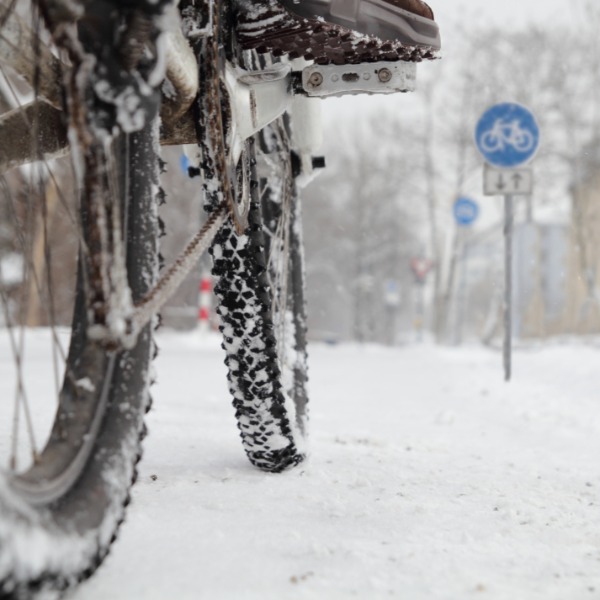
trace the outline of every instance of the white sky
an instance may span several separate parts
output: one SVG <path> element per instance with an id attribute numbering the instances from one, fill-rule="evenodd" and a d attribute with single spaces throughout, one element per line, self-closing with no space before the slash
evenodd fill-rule
<path id="1" fill-rule="evenodd" d="M 436 15 L 436 19 L 439 23 L 443 36 L 450 34 L 448 28 L 456 19 L 462 16 L 466 25 L 493 22 L 513 27 L 518 27 L 530 24 L 537 24 L 544 25 L 560 23 L 565 24 L 575 24 L 580 17 L 585 0 L 431 0 L 431 5 Z"/>
<path id="2" fill-rule="evenodd" d="M 448 61 L 452 61 L 453 47 L 461 33 L 461 29 L 471 30 L 481 28 L 491 23 L 514 29 L 537 25 L 541 27 L 565 26 L 575 29 L 581 21 L 584 7 L 588 0 L 426 0 L 434 11 L 442 35 L 442 57 Z M 384 107 L 393 105 L 397 101 L 395 97 L 354 96 L 337 99 L 330 99 L 323 103 L 323 114 L 326 121 L 330 115 L 346 114 L 353 117 L 359 112 L 376 112 Z M 423 65 L 419 69 L 426 69 L 430 65 Z M 410 106 L 405 98 L 404 104 Z M 590 0 L 596 3 L 600 0 Z M 418 74 L 417 86 L 420 78 Z"/>
<path id="3" fill-rule="evenodd" d="M 588 0 L 426 0 L 433 7 L 442 37 L 442 61 L 419 65 L 417 72 L 417 89 L 426 78 L 436 77 L 436 70 L 442 67 L 447 72 L 451 64 L 458 64 L 457 51 L 462 34 L 492 25 L 506 27 L 507 31 L 537 26 L 541 28 L 564 27 L 574 30 L 583 22 L 584 8 Z M 322 109 L 325 137 L 335 136 L 340 125 L 344 128 L 358 127 L 361 121 L 371 114 L 388 114 L 388 110 L 402 112 L 403 118 L 410 119 L 410 114 L 422 109 L 421 99 L 417 94 L 395 95 L 361 95 L 330 99 L 322 102 Z M 474 196 L 467 188 L 473 187 L 479 194 L 481 174 L 478 170 L 465 184 L 465 194 Z M 490 38 L 490 45 L 495 41 Z M 495 220 L 498 215 L 491 215 Z M 589 0 L 594 3 L 600 0 Z M 523 57 L 528 60 L 532 57 Z M 341 123 L 340 116 L 344 119 Z"/>
<path id="4" fill-rule="evenodd" d="M 504 26 L 508 29 L 518 29 L 536 25 L 543 28 L 557 26 L 575 29 L 583 18 L 584 6 L 588 0 L 427 0 L 433 9 L 442 34 L 442 54 L 447 56 L 452 53 L 452 46 L 456 36 L 460 35 L 460 28 L 457 23 L 467 30 L 493 25 Z M 590 0 L 595 3 L 600 0 Z"/>

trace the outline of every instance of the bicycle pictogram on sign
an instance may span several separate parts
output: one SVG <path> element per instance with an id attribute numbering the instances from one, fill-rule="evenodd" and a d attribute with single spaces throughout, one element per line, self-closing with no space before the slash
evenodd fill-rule
<path id="1" fill-rule="evenodd" d="M 487 152 L 492 153 L 505 150 L 509 145 L 518 152 L 527 152 L 533 148 L 535 141 L 531 132 L 521 128 L 520 123 L 517 119 L 507 122 L 501 118 L 497 119 L 492 128 L 483 134 L 480 143 L 483 149 Z"/>
<path id="2" fill-rule="evenodd" d="M 477 218 L 479 214 L 479 207 L 477 203 L 469 198 L 461 197 L 456 200 L 453 206 L 453 211 L 455 219 L 458 225 L 463 227 L 470 226 Z"/>
<path id="3" fill-rule="evenodd" d="M 504 168 L 512 168 L 528 162 L 536 152 L 539 142 L 539 128 L 533 114 L 523 106 L 513 103 L 502 103 L 494 106 L 484 113 L 477 126 L 475 135 L 477 147 L 488 163 L 494 166 Z"/>

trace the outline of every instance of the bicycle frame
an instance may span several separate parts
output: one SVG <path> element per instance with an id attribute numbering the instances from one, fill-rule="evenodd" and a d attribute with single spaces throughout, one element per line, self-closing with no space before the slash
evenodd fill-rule
<path id="1" fill-rule="evenodd" d="M 315 65 L 299 59 L 255 71 L 246 71 L 228 63 L 221 78 L 227 90 L 233 126 L 228 127 L 232 161 L 238 160 L 246 140 L 287 112 L 303 126 L 294 128 L 292 145 L 302 167 L 301 184 L 313 177 L 313 158 L 321 143 L 320 112 L 314 105 L 316 99 L 360 93 L 392 93 L 414 91 L 416 78 L 416 64 L 409 62 L 383 62 L 354 65 Z M 26 63 L 34 64 L 30 50 L 32 33 L 23 21 L 12 14 L 10 20 L 9 35 L 0 41 L 0 49 L 7 53 L 9 66 L 25 72 L 31 84 L 37 76 L 41 81 L 39 99 L 22 109 L 17 109 L 0 117 L 0 137 L 27 141 L 30 119 L 37 114 L 40 122 L 52 127 L 55 135 L 43 135 L 35 154 L 27 145 L 14 144 L 0 153 L 0 170 L 33 161 L 42 154 L 48 159 L 64 154 L 67 146 L 67 134 L 61 116 L 57 92 L 58 60 L 47 47 L 42 47 L 41 54 L 46 64 L 38 75 L 32 68 L 23 69 Z M 197 132 L 190 107 L 198 92 L 198 64 L 190 45 L 183 35 L 178 19 L 168 19 L 169 28 L 163 35 L 162 51 L 164 55 L 165 75 L 175 89 L 163 103 L 161 110 L 162 124 L 161 145 L 196 144 Z M 116 326 L 94 323 L 91 327 L 94 337 L 112 344 L 131 346 L 142 328 L 169 298 L 211 242 L 205 238 L 216 233 L 224 215 L 215 215 L 215 221 L 189 244 L 175 264 L 159 282 L 155 292 L 137 307 L 114 301 L 112 320 Z M 104 289 L 116 289 L 116 296 L 123 297 L 122 282 L 115 281 L 110 269 L 104 269 L 95 285 Z M 205 30 L 193 32 L 195 37 L 211 35 L 210 21 Z M 53 9 L 65 8 L 60 0 L 48 2 Z"/>
<path id="2" fill-rule="evenodd" d="M 90 575 L 109 550 L 123 517 L 145 434 L 144 416 L 151 405 L 152 361 L 155 350 L 152 320 L 210 245 L 214 291 L 230 392 L 243 447 L 252 465 L 273 474 L 303 463 L 307 455 L 307 346 L 301 206 L 297 192 L 324 163 L 315 156 L 321 144 L 320 99 L 350 93 L 390 93 L 414 89 L 415 65 L 400 61 L 326 66 L 288 57 L 309 53 L 305 46 L 252 46 L 257 37 L 244 41 L 244 17 L 252 18 L 253 8 L 268 2 L 276 12 L 286 10 L 271 0 L 232 5 L 240 0 L 180 0 L 180 14 L 173 0 L 33 0 L 31 31 L 15 14 L 16 0 L 0 0 L 0 56 L 33 86 L 29 105 L 14 93 L 16 109 L 0 116 L 0 136 L 12 142 L 0 148 L 0 169 L 37 161 L 30 181 L 8 177 L 1 215 L 7 214 L 9 238 L 1 245 L 23 261 L 19 282 L 1 298 L 14 360 L 15 398 L 6 407 L 8 472 L 0 466 L 0 594 L 69 585 Z M 160 278 L 159 238 L 162 230 L 158 207 L 162 199 L 158 144 L 194 144 L 188 175 L 197 180 L 208 221 Z M 327 39 L 317 61 L 417 60 L 430 54 L 401 45 L 390 54 L 381 40 L 362 41 L 362 53 L 347 40 L 344 26 Z M 54 386 L 38 390 L 39 373 L 23 363 L 27 329 L 48 324 L 52 345 L 38 365 L 50 358 Z M 31 555 L 27 541 L 39 533 L 50 542 Z M 71 148 L 71 163 L 38 168 Z M 57 48 L 37 44 L 46 34 L 37 21 L 42 18 Z M 69 348 L 66 353 L 56 327 L 68 324 Z M 37 415 L 50 432 L 39 444 Z M 274 22 L 269 16 L 258 33 L 266 36 Z M 37 173 L 50 184 L 35 190 Z M 35 296 L 33 311 L 27 295 Z"/>

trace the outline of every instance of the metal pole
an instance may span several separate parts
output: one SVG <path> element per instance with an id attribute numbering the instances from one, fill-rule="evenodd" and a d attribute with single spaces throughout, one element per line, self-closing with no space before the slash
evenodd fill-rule
<path id="1" fill-rule="evenodd" d="M 467 286 L 468 264 L 468 234 L 466 228 L 463 228 L 461 235 L 461 267 L 459 289 L 457 296 L 457 313 L 455 322 L 454 341 L 456 345 L 462 344 L 467 300 Z"/>
<path id="2" fill-rule="evenodd" d="M 505 195 L 505 223 L 504 227 L 505 245 L 505 287 L 504 310 L 504 326 L 505 332 L 503 354 L 505 377 L 505 381 L 510 381 L 511 377 L 512 330 L 512 258 L 513 252 L 512 248 L 513 232 L 513 195 Z"/>
<path id="3" fill-rule="evenodd" d="M 389 329 L 388 334 L 388 346 L 396 346 L 396 323 L 397 307 L 390 304 L 387 305 L 388 317 L 388 325 Z"/>
<path id="4" fill-rule="evenodd" d="M 423 341 L 423 330 L 424 326 L 425 306 L 425 297 L 424 292 L 425 286 L 425 282 L 426 281 L 422 280 L 419 285 L 419 322 L 418 341 L 421 342 Z"/>

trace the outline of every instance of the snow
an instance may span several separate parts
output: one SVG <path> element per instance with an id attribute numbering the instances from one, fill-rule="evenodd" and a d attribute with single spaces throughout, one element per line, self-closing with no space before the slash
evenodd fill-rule
<path id="1" fill-rule="evenodd" d="M 561 225 L 568 226 L 572 223 L 573 219 L 571 212 L 571 207 L 570 202 L 566 202 L 556 205 L 552 204 L 543 206 L 535 206 L 535 222 L 545 225 Z"/>
<path id="2" fill-rule="evenodd" d="M 597 380 L 600 344 L 571 340 L 515 349 L 514 382 L 503 383 L 499 352 L 475 346 L 446 348 L 425 344 L 397 348 L 311 345 L 310 349 L 311 453 L 309 461 L 282 475 L 264 474 L 250 466 L 244 457 L 230 406 L 220 341 L 216 337 L 163 332 L 159 337 L 158 385 L 153 388 L 154 407 L 148 418 L 150 432 L 128 516 L 108 560 L 95 576 L 68 596 L 71 600 L 192 598 L 406 598 L 411 600 L 600 598 L 600 465 L 600 407 Z"/>
<path id="3" fill-rule="evenodd" d="M 9 286 L 19 284 L 23 278 L 24 263 L 22 255 L 14 253 L 10 253 L 0 258 L 0 285 Z"/>
<path id="4" fill-rule="evenodd" d="M 96 388 L 92 382 L 89 377 L 85 377 L 76 381 L 76 385 L 80 388 L 89 392 L 92 393 L 94 392 Z"/>

